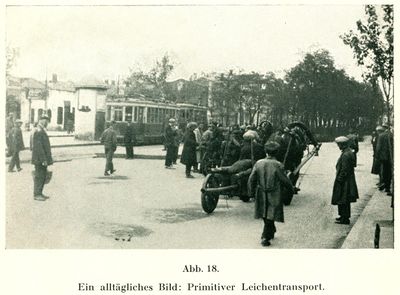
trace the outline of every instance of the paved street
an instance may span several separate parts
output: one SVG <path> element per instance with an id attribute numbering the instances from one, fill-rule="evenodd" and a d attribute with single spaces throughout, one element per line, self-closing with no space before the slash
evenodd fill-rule
<path id="1" fill-rule="evenodd" d="M 163 160 L 153 159 L 126 160 L 122 158 L 115 158 L 114 163 L 117 171 L 114 177 L 102 177 L 105 158 L 93 158 L 92 154 L 103 151 L 101 146 L 87 147 L 59 148 L 53 151 L 64 155 L 66 160 L 70 154 L 77 154 L 81 156 L 71 161 L 58 162 L 50 168 L 54 172 L 52 182 L 45 186 L 45 191 L 51 198 L 45 202 L 34 201 L 32 195 L 33 182 L 31 174 L 32 166 L 28 163 L 23 165 L 24 170 L 19 173 L 8 173 L 6 179 L 7 189 L 7 221 L 6 228 L 7 248 L 154 248 L 185 248 L 189 249 L 206 248 L 262 248 L 259 243 L 262 226 L 262 221 L 253 219 L 254 202 L 245 203 L 236 198 L 228 199 L 221 197 L 214 214 L 208 215 L 202 211 L 200 200 L 200 190 L 204 176 L 195 173 L 195 179 L 185 179 L 184 165 L 178 164 L 174 170 L 165 170 Z M 319 154 L 301 170 L 305 175 L 300 177 L 300 192 L 293 200 L 290 206 L 285 207 L 285 223 L 277 225 L 277 234 L 270 248 L 339 248 L 359 215 L 375 190 L 376 177 L 370 174 L 372 152 L 370 142 L 361 143 L 356 176 L 361 199 L 352 206 L 352 225 L 338 225 L 334 223 L 338 208 L 330 205 L 331 190 L 335 173 L 335 165 L 340 152 L 335 144 L 324 143 Z M 149 147 L 149 151 L 156 151 L 155 147 Z M 119 147 L 118 152 L 122 153 L 123 149 Z M 141 147 L 144 153 L 147 147 Z"/>

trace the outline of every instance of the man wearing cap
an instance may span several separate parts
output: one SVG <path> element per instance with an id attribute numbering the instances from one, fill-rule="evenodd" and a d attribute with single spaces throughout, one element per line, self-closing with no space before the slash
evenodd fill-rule
<path id="1" fill-rule="evenodd" d="M 293 187 L 292 183 L 285 173 L 283 164 L 276 159 L 277 154 L 280 146 L 277 142 L 267 142 L 265 146 L 267 157 L 256 162 L 248 180 L 248 191 L 250 196 L 255 196 L 255 218 L 263 218 L 264 222 L 264 226 L 261 238 L 261 244 L 264 246 L 270 246 L 270 240 L 274 238 L 276 230 L 274 222 L 284 222 L 283 197 L 282 190 L 282 186 L 286 187 L 289 192 L 293 193 Z"/>
<path id="2" fill-rule="evenodd" d="M 165 143 L 164 143 L 167 150 L 165 161 L 165 168 L 169 169 L 173 168 L 172 165 L 175 158 L 175 155 L 178 148 L 176 139 L 178 135 L 177 130 L 175 127 L 175 119 L 170 117 L 168 125 L 165 130 Z"/>
<path id="3" fill-rule="evenodd" d="M 350 224 L 351 210 L 351 203 L 356 202 L 359 196 L 354 172 L 355 162 L 355 155 L 349 146 L 349 139 L 343 135 L 334 139 L 341 151 L 341 154 L 336 165 L 336 177 L 334 183 L 331 204 L 338 206 L 338 211 L 339 217 L 335 219 L 337 224 Z"/>
<path id="4" fill-rule="evenodd" d="M 11 130 L 9 134 L 9 138 L 10 142 L 9 151 L 12 157 L 9 165 L 8 172 L 14 172 L 14 167 L 16 166 L 18 172 L 22 170 L 20 166 L 19 152 L 25 149 L 24 145 L 22 133 L 21 128 L 23 122 L 21 120 L 17 119 L 14 126 Z"/>
<path id="5" fill-rule="evenodd" d="M 390 132 L 388 124 L 385 123 L 381 125 L 385 130 L 378 136 L 377 140 L 376 151 L 377 158 L 381 164 L 382 172 L 382 178 L 383 184 L 379 187 L 380 191 L 384 189 L 390 196 L 392 194 L 391 189 L 392 176 L 393 154 L 393 134 Z"/>
<path id="6" fill-rule="evenodd" d="M 104 176 L 108 176 L 116 171 L 114 168 L 113 163 L 113 157 L 115 150 L 116 152 L 117 144 L 117 135 L 114 129 L 115 121 L 111 121 L 110 124 L 109 128 L 106 129 L 101 136 L 100 140 L 104 145 L 105 150 L 106 162 Z"/>
<path id="7" fill-rule="evenodd" d="M 46 115 L 42 115 L 33 134 L 32 139 L 32 158 L 31 163 L 35 166 L 34 185 L 34 199 L 38 201 L 45 201 L 48 197 L 43 194 L 43 190 L 46 178 L 47 172 L 47 167 L 53 164 L 50 142 L 46 130 L 47 124 L 48 126 L 49 119 Z"/>

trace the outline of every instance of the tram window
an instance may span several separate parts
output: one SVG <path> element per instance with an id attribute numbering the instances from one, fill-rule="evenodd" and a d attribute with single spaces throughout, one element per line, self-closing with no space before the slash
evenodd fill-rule
<path id="1" fill-rule="evenodd" d="M 125 108 L 125 121 L 132 121 L 132 106 L 128 106 L 126 107 Z"/>
<path id="2" fill-rule="evenodd" d="M 123 111 L 122 107 L 114 107 L 114 121 L 122 121 L 123 117 Z"/>
<path id="3" fill-rule="evenodd" d="M 160 109 L 156 108 L 158 109 L 155 109 L 155 123 L 160 123 Z"/>
<path id="4" fill-rule="evenodd" d="M 136 122 L 138 122 L 138 107 L 135 107 L 134 110 L 134 117 L 133 121 Z"/>
<path id="5" fill-rule="evenodd" d="M 110 121 L 111 119 L 111 106 L 107 106 L 106 117 L 106 121 Z"/>

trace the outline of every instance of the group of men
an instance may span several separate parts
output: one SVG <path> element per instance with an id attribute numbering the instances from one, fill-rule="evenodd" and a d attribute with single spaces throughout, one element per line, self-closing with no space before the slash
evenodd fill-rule
<path id="1" fill-rule="evenodd" d="M 393 135 L 390 129 L 388 124 L 385 123 L 380 126 L 377 126 L 375 131 L 372 136 L 373 154 L 373 163 L 371 171 L 372 175 L 373 174 L 379 175 L 379 181 L 377 185 L 380 190 L 384 190 L 388 195 L 393 196 L 393 150 Z"/>

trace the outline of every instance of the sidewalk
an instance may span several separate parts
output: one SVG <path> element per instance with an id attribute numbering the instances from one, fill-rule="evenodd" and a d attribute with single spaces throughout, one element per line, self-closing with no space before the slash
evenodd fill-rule
<path id="1" fill-rule="evenodd" d="M 384 192 L 378 190 L 374 193 L 346 238 L 341 248 L 346 249 L 374 248 L 374 243 L 376 224 L 379 224 L 380 228 L 379 248 L 394 248 L 394 233 L 393 210 L 391 207 L 391 197 Z"/>

